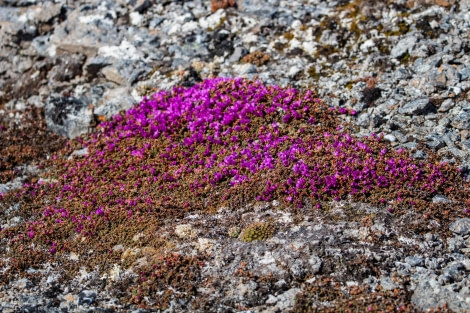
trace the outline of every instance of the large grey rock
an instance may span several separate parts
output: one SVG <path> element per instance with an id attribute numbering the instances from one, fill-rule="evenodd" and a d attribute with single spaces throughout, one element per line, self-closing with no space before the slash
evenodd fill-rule
<path id="1" fill-rule="evenodd" d="M 442 136 L 438 134 L 430 134 L 426 136 L 426 145 L 430 148 L 436 150 L 437 150 L 445 146 L 445 142 Z"/>
<path id="2" fill-rule="evenodd" d="M 51 57 L 55 56 L 56 52 L 55 46 L 51 44 L 50 39 L 50 35 L 46 35 L 42 36 L 38 36 L 33 39 L 31 45 L 40 57 Z"/>
<path id="3" fill-rule="evenodd" d="M 454 86 L 459 83 L 460 80 L 458 72 L 454 67 L 448 64 L 442 64 L 439 68 L 433 69 L 431 73 L 425 75 L 429 82 L 435 87 L 443 89 L 449 86 Z"/>
<path id="4" fill-rule="evenodd" d="M 255 65 L 248 63 L 244 64 L 235 64 L 233 67 L 234 72 L 241 76 L 257 72 L 257 68 Z"/>
<path id="5" fill-rule="evenodd" d="M 447 197 L 442 195 L 436 195 L 432 198 L 432 202 L 435 203 L 449 203 L 453 202 Z"/>
<path id="6" fill-rule="evenodd" d="M 54 32 L 51 36 L 51 43 L 57 47 L 57 50 L 62 50 L 71 53 L 79 53 L 91 57 L 95 56 L 100 48 L 106 46 L 119 46 L 123 39 L 124 35 L 114 24 L 113 15 L 109 14 L 105 11 L 101 12 L 91 12 L 92 14 L 85 14 L 90 11 L 83 8 L 83 10 L 74 10 L 68 17 L 67 22 L 59 25 L 55 28 Z"/>
<path id="7" fill-rule="evenodd" d="M 151 71 L 151 67 L 149 67 L 147 63 L 141 61 L 127 60 L 117 60 L 111 65 L 106 67 L 101 70 L 106 79 L 119 85 L 129 86 L 135 83 L 139 79 L 143 77 Z"/>
<path id="8" fill-rule="evenodd" d="M 147 9 L 150 7 L 150 1 L 148 0 L 126 0 L 127 4 L 131 6 L 133 10 L 137 12 L 142 13 Z"/>
<path id="9" fill-rule="evenodd" d="M 23 179 L 19 177 L 17 178 L 16 178 L 12 181 L 8 182 L 4 184 L 0 184 L 0 194 L 2 194 L 6 193 L 11 190 L 18 189 L 16 188 L 21 188 L 23 181 Z"/>
<path id="10" fill-rule="evenodd" d="M 85 304 L 87 305 L 91 305 L 95 301 L 96 297 L 97 296 L 96 291 L 88 290 L 83 290 L 78 296 L 78 304 L 81 305 Z"/>
<path id="11" fill-rule="evenodd" d="M 431 103 L 430 103 L 428 98 L 421 98 L 423 99 L 419 99 L 411 101 L 405 104 L 403 107 L 399 108 L 398 112 L 401 114 L 413 115 L 422 113 L 426 110 L 431 107 Z"/>
<path id="12" fill-rule="evenodd" d="M 393 58 L 398 58 L 403 57 L 406 53 L 410 53 L 416 44 L 418 40 L 415 36 L 411 35 L 406 37 L 402 39 L 392 48 L 390 52 L 390 56 Z"/>
<path id="13" fill-rule="evenodd" d="M 37 3 L 39 1 L 37 0 L 1 0 L 0 3 L 0 5 L 9 5 L 21 7 L 24 6 L 29 6 Z"/>
<path id="14" fill-rule="evenodd" d="M 256 15 L 263 18 L 271 18 L 278 11 L 278 7 L 270 4 L 270 1 L 264 0 L 242 0 L 244 1 L 240 1 L 239 8 L 244 12 Z"/>
<path id="15" fill-rule="evenodd" d="M 460 78 L 463 82 L 463 80 L 468 80 L 470 77 L 470 67 L 466 67 L 462 68 L 459 72 L 460 76 Z"/>
<path id="16" fill-rule="evenodd" d="M 82 67 L 85 61 L 85 56 L 80 54 L 69 54 L 67 53 L 62 55 L 55 58 L 55 65 L 48 74 L 49 79 L 56 81 L 69 81 L 77 76 L 81 75 L 82 71 Z"/>
<path id="17" fill-rule="evenodd" d="M 464 150 L 470 151 L 470 139 L 465 139 L 467 140 L 463 140 L 461 143 L 462 148 L 466 149 Z"/>
<path id="18" fill-rule="evenodd" d="M 456 128 L 459 129 L 466 130 L 470 130 L 470 112 L 463 112 L 461 113 L 456 115 L 452 120 L 451 125 Z"/>
<path id="19" fill-rule="evenodd" d="M 248 50 L 243 47 L 236 47 L 234 50 L 233 54 L 229 57 L 228 61 L 232 63 L 237 62 L 247 54 L 248 54 Z"/>
<path id="20" fill-rule="evenodd" d="M 413 69 L 415 73 L 420 74 L 427 74 L 433 69 L 438 67 L 438 66 L 442 61 L 442 55 L 438 54 L 429 58 L 420 58 L 416 59 L 413 65 Z"/>
<path id="21" fill-rule="evenodd" d="M 297 288 L 292 288 L 277 296 L 275 300 L 276 305 L 273 307 L 273 311 L 277 310 L 281 312 L 284 311 L 284 312 L 290 309 L 295 305 L 295 300 L 296 296 L 300 291 L 301 293 L 301 289 Z"/>
<path id="22" fill-rule="evenodd" d="M 4 42 L 8 42 L 16 44 L 19 44 L 24 41 L 30 41 L 38 36 L 38 32 L 37 25 L 26 20 L 22 16 L 23 11 L 19 9 L 15 8 L 2 8 L 0 14 L 0 24 L 1 28 L 0 37 Z"/>
<path id="23" fill-rule="evenodd" d="M 118 88 L 110 89 L 104 92 L 104 94 L 100 104 L 94 109 L 94 114 L 99 115 L 105 116 L 107 119 L 118 113 L 129 109 L 137 102 L 135 98 L 131 95 L 131 90 L 127 87 L 120 87 Z"/>
<path id="24" fill-rule="evenodd" d="M 438 111 L 441 112 L 446 112 L 450 109 L 455 105 L 454 101 L 451 99 L 447 99 L 442 102 L 443 103 L 439 106 Z"/>
<path id="25" fill-rule="evenodd" d="M 422 277 L 419 282 L 411 298 L 412 303 L 421 310 L 426 310 L 447 304 L 448 308 L 456 312 L 470 312 L 470 303 L 458 300 L 470 297 L 470 289 L 459 283 L 449 284 L 442 286 L 437 277 L 433 276 L 429 276 L 427 277 Z"/>
<path id="26" fill-rule="evenodd" d="M 55 3 L 47 1 L 45 1 L 39 8 L 39 10 L 35 10 L 34 13 L 34 17 L 38 22 L 45 23 L 51 23 L 53 19 L 59 17 L 59 15 L 63 14 L 65 10 L 64 4 L 62 3 Z"/>
<path id="27" fill-rule="evenodd" d="M 416 267 L 417 266 L 421 266 L 424 262 L 424 258 L 423 258 L 419 256 L 409 256 L 405 258 L 405 262 L 411 265 L 412 266 Z"/>
<path id="28" fill-rule="evenodd" d="M 45 117 L 48 128 L 55 133 L 70 138 L 75 138 L 87 132 L 93 117 L 92 115 L 92 111 L 87 102 L 83 99 L 72 97 L 50 97 L 47 101 L 45 108 Z"/>
<path id="29" fill-rule="evenodd" d="M 470 231 L 470 219 L 468 218 L 462 218 L 455 221 L 451 224 L 449 226 L 449 230 L 459 235 L 463 236 L 467 235 Z"/>
<path id="30" fill-rule="evenodd" d="M 114 62 L 108 57 L 91 57 L 93 58 L 88 58 L 85 64 L 84 65 L 85 76 L 90 80 L 97 77 L 101 70 L 107 66 L 111 65 Z"/>

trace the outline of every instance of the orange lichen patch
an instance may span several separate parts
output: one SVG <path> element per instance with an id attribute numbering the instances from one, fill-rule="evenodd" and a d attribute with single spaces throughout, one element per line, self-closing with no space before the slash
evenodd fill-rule
<path id="1" fill-rule="evenodd" d="M 241 60 L 242 63 L 250 63 L 259 66 L 266 64 L 270 59 L 270 56 L 267 54 L 260 51 L 255 51 L 243 57 Z"/>
<path id="2" fill-rule="evenodd" d="M 212 0 L 211 3 L 211 11 L 214 12 L 218 10 L 219 9 L 225 9 L 229 7 L 235 7 L 236 5 L 236 1 L 234 0 Z"/>

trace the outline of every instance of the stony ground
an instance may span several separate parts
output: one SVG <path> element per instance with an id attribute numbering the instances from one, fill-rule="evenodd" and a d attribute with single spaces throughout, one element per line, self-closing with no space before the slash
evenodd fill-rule
<path id="1" fill-rule="evenodd" d="M 453 190 L 429 196 L 429 209 L 417 210 L 398 206 L 393 212 L 383 206 L 344 199 L 323 202 L 321 211 L 307 205 L 293 210 L 278 201 L 248 203 L 236 208 L 219 208 L 214 213 L 201 210 L 169 216 L 155 229 L 123 239 L 123 245 L 115 244 L 108 260 L 104 256 L 96 267 L 82 266 L 101 248 L 90 246 L 87 251 L 34 264 L 30 251 L 11 248 L 8 232 L 25 224 L 20 213 L 28 204 L 28 197 L 13 203 L 6 199 L 24 185 L 46 179 L 49 166 L 54 165 L 54 155 L 74 154 L 71 161 L 87 155 L 76 140 L 96 131 L 98 124 L 140 102 L 142 96 L 177 86 L 189 87 L 211 77 L 243 77 L 260 80 L 269 85 L 289 86 L 304 90 L 314 90 L 327 106 L 355 110 L 355 115 L 341 115 L 343 126 L 357 137 L 383 133 L 383 143 L 394 149 L 403 148 L 417 160 L 436 163 L 446 162 L 466 176 L 470 169 L 470 2 L 449 0 L 383 1 L 281 1 L 277 0 L 161 1 L 142 0 L 98 1 L 70 1 L 0 0 L 0 196 L 1 261 L 0 312 L 318 312 L 419 312 L 431 309 L 470 313 L 470 219 L 465 217 L 468 213 L 451 197 Z M 249 228 L 268 234 L 260 240 L 246 240 Z M 455 194 L 469 189 L 456 180 Z M 158 267 L 160 280 L 145 276 Z M 160 239 L 151 244 L 146 235 Z"/>

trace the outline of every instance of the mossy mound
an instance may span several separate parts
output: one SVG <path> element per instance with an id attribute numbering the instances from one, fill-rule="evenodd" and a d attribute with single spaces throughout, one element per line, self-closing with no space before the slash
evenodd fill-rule
<path id="1" fill-rule="evenodd" d="M 269 238 L 273 235 L 275 231 L 275 227 L 276 226 L 271 223 L 267 222 L 258 222 L 251 224 L 245 228 L 241 235 L 241 240 L 245 242 L 252 242 L 256 240 L 264 240 Z"/>
<path id="2" fill-rule="evenodd" d="M 160 236 L 160 229 L 190 212 L 214 212 L 222 207 L 232 210 L 257 201 L 266 202 L 279 201 L 281 209 L 320 208 L 324 202 L 344 199 L 374 203 L 394 213 L 411 207 L 426 214 L 464 215 L 468 205 L 468 185 L 455 168 L 432 157 L 427 162 L 414 160 L 406 150 L 393 150 L 376 135 L 359 139 L 347 133 L 340 124 L 339 115 L 356 113 L 345 108 L 330 108 L 311 91 L 302 92 L 291 88 L 267 86 L 260 82 L 241 79 L 215 78 L 188 88 L 177 87 L 170 91 L 162 91 L 145 98 L 136 107 L 101 124 L 97 133 L 87 138 L 71 141 L 66 149 L 54 157 L 49 173 L 39 181 L 25 184 L 23 190 L 1 195 L 2 219 L 7 221 L 19 216 L 20 222 L 10 224 L 1 230 L 2 243 L 0 250 L 9 269 L 2 278 L 6 282 L 16 274 L 51 261 L 62 264 L 67 277 L 73 277 L 82 265 L 105 272 L 117 264 L 123 267 L 133 266 L 130 261 L 123 261 L 123 254 L 130 249 L 152 250 L 156 256 L 166 257 L 167 238 Z M 436 193 L 452 199 L 453 210 L 437 211 L 431 199 Z M 252 235 L 241 236 L 247 241 L 266 238 L 272 234 L 271 228 L 257 225 Z M 88 155 L 68 157 L 74 149 L 87 148 Z M 187 261 L 191 268 L 203 265 L 191 259 Z M 198 284 L 197 278 L 186 280 L 185 284 Z M 181 287 L 186 296 L 191 296 L 190 289 Z M 138 286 L 128 290 L 140 290 Z"/>

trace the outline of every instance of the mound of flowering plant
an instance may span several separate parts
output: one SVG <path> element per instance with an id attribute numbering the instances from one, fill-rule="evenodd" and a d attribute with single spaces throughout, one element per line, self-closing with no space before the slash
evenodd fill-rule
<path id="1" fill-rule="evenodd" d="M 199 210 L 212 212 L 224 207 L 233 209 L 256 201 L 269 202 L 277 199 L 283 208 L 321 208 L 326 201 L 346 199 L 370 202 L 390 211 L 410 207 L 425 211 L 433 207 L 431 200 L 436 193 L 454 200 L 453 207 L 463 213 L 466 207 L 465 183 L 457 169 L 432 158 L 426 162 L 412 159 L 406 150 L 393 150 L 376 135 L 359 139 L 348 134 L 340 125 L 339 114 L 356 114 L 350 110 L 329 108 L 311 91 L 301 92 L 295 89 L 264 85 L 260 82 L 237 79 L 215 78 L 186 89 L 178 87 L 144 98 L 138 106 L 103 123 L 92 136 L 69 144 L 67 148 L 56 156 L 48 177 L 25 185 L 21 191 L 2 196 L 4 208 L 19 202 L 19 209 L 8 212 L 22 218 L 24 222 L 1 229 L 1 236 L 8 241 L 1 246 L 2 253 L 10 256 L 10 270 L 22 270 L 49 260 L 63 260 L 72 274 L 80 264 L 104 269 L 114 263 L 122 263 L 122 251 L 115 246 L 142 246 L 158 248 L 164 246 L 163 239 L 155 235 L 161 226 L 191 211 Z M 70 151 L 85 147 L 88 155 L 68 158 Z M 67 258 L 73 252 L 79 261 Z"/>

